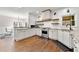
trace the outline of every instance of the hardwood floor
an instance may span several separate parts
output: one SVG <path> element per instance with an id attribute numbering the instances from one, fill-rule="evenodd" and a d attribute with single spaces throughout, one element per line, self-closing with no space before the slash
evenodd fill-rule
<path id="1" fill-rule="evenodd" d="M 18 41 L 15 42 L 15 51 L 18 52 L 59 52 L 63 50 L 57 46 L 56 43 L 51 40 L 48 40 L 44 38 L 42 38 L 38 36 L 33 36 L 33 37 L 25 39 Z"/>
<path id="2" fill-rule="evenodd" d="M 5 39 L 0 39 L 0 52 L 11 52 L 15 51 L 14 43 L 14 39 L 12 38 L 3 38 Z"/>

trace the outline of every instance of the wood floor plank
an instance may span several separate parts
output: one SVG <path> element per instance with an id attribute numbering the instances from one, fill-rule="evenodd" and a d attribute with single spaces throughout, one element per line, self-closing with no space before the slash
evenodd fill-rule
<path id="1" fill-rule="evenodd" d="M 62 50 L 62 49 L 59 48 L 52 40 L 48 40 L 44 38 L 44 39 L 37 36 L 33 36 L 35 37 L 28 38 L 20 41 L 16 41 L 15 44 L 15 50 L 18 52 L 58 52 Z"/>

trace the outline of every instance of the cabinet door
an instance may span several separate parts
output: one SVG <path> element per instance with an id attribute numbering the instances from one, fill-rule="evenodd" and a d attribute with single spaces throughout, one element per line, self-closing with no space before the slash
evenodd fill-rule
<path id="1" fill-rule="evenodd" d="M 34 29 L 30 29 L 29 32 L 30 36 L 34 36 L 35 34 L 35 27 Z"/>
<path id="2" fill-rule="evenodd" d="M 65 45 L 70 48 L 72 48 L 72 44 L 71 46 L 72 40 L 71 42 L 70 36 L 68 31 L 64 31 L 60 30 L 58 32 L 58 41 L 59 41 Z"/>
<path id="3" fill-rule="evenodd" d="M 52 33 L 53 39 L 56 40 L 58 39 L 58 30 L 53 30 Z"/>
<path id="4" fill-rule="evenodd" d="M 63 31 L 63 41 L 66 46 L 70 48 L 72 48 L 72 44 L 71 46 L 72 43 L 69 31 Z"/>
<path id="5" fill-rule="evenodd" d="M 36 34 L 36 35 L 41 36 L 42 32 L 41 34 L 41 30 L 42 29 L 38 28 L 35 30 Z"/>
<path id="6" fill-rule="evenodd" d="M 58 30 L 58 42 L 59 40 L 62 44 L 63 42 L 63 37 L 62 39 L 63 35 L 63 34 L 61 30 Z"/>
<path id="7" fill-rule="evenodd" d="M 69 32 L 65 31 L 63 31 L 63 41 L 65 45 L 69 47 L 70 45 L 69 46 L 70 41 Z"/>
<path id="8" fill-rule="evenodd" d="M 35 29 L 28 29 L 26 30 L 18 30 L 14 32 L 14 37 L 16 41 L 21 40 L 25 38 L 31 37 L 31 36 L 35 35 Z"/>
<path id="9" fill-rule="evenodd" d="M 21 40 L 25 38 L 25 36 L 28 36 L 24 33 L 26 33 L 26 31 L 22 31 L 18 30 L 16 32 L 15 30 L 14 37 L 14 38 L 16 41 Z"/>
<path id="10" fill-rule="evenodd" d="M 58 38 L 58 30 L 49 30 L 49 38 L 52 39 L 57 40 Z"/>
<path id="11" fill-rule="evenodd" d="M 49 38 L 52 39 L 53 39 L 53 35 L 51 34 L 53 34 L 52 30 L 49 30 Z"/>

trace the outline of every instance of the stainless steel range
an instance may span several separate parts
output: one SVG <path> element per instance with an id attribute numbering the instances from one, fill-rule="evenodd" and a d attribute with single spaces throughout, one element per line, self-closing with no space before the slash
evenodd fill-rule
<path id="1" fill-rule="evenodd" d="M 42 28 L 42 36 L 46 38 L 49 38 L 49 28 Z"/>

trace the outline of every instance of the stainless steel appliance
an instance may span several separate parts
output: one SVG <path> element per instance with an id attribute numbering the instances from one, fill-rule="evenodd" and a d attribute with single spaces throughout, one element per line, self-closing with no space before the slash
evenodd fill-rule
<path id="1" fill-rule="evenodd" d="M 38 25 L 31 25 L 31 28 L 38 28 Z"/>
<path id="2" fill-rule="evenodd" d="M 49 38 L 49 28 L 42 28 L 42 36 L 46 38 Z"/>

